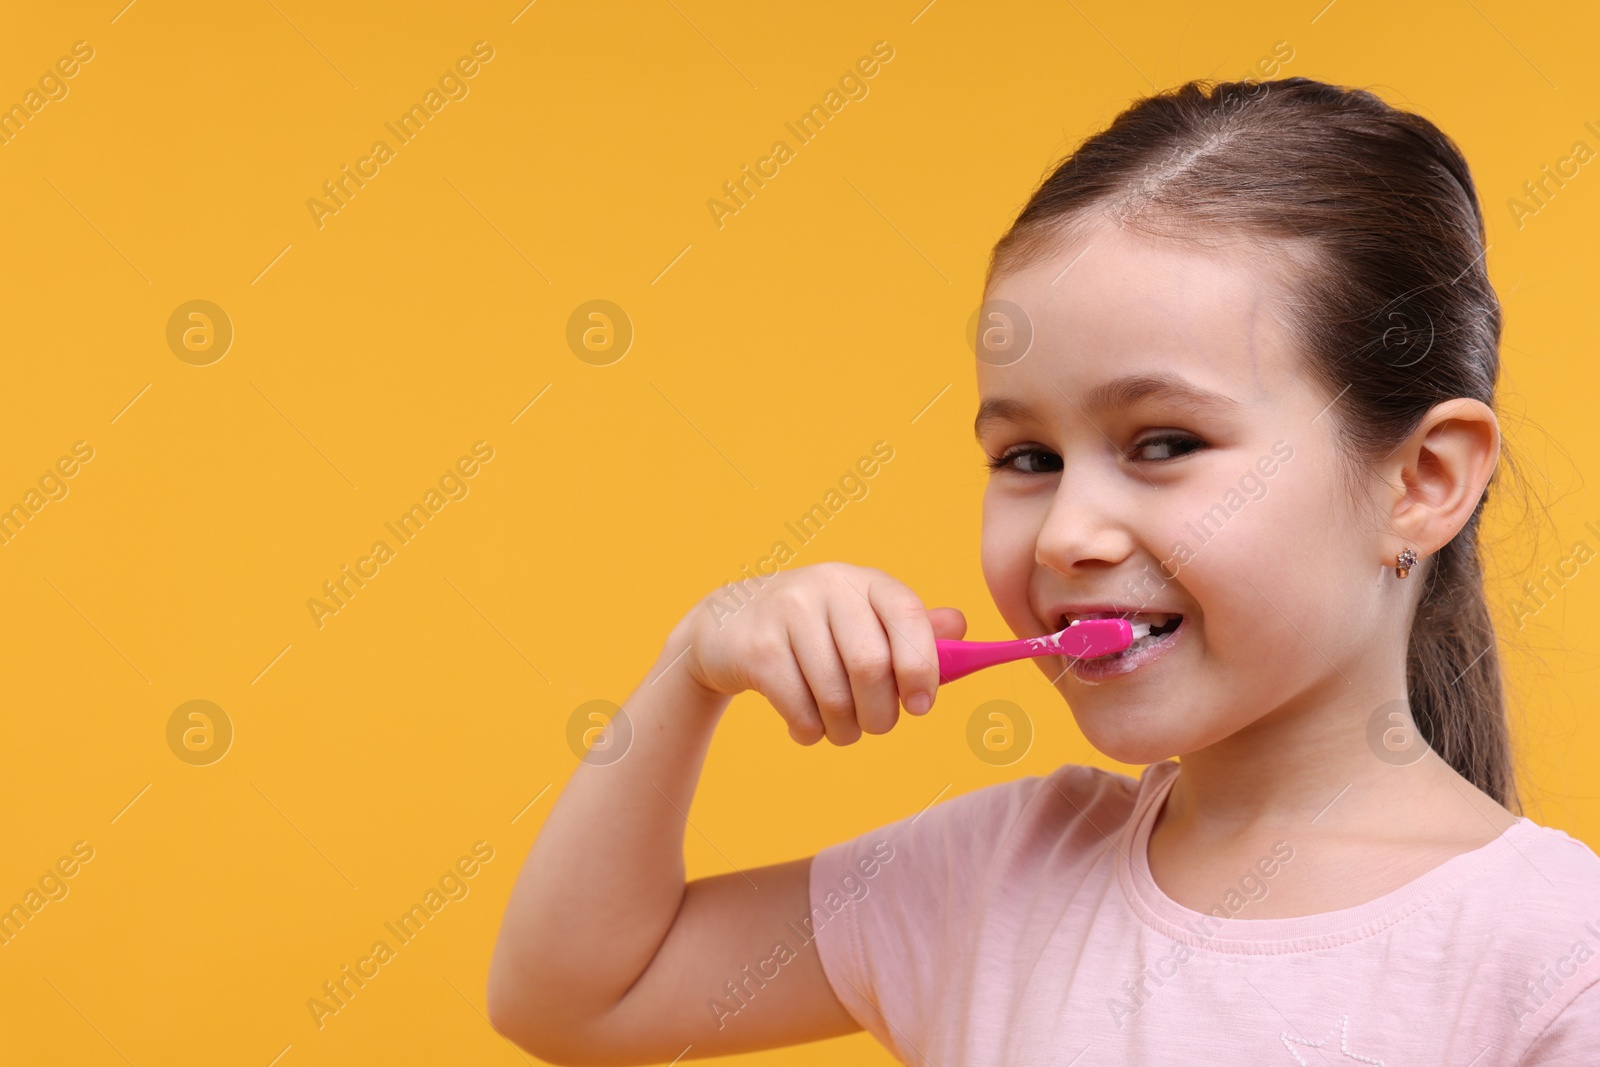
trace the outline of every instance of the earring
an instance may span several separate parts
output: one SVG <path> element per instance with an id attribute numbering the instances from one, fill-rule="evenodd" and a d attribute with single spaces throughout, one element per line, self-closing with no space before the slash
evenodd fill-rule
<path id="1" fill-rule="evenodd" d="M 1396 576 L 1401 579 L 1406 578 L 1410 569 L 1417 563 L 1418 557 L 1411 548 L 1407 547 L 1398 552 L 1396 558 Z"/>

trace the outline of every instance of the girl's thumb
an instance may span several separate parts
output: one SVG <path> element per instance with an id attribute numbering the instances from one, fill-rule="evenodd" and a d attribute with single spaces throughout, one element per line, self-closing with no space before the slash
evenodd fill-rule
<path id="1" fill-rule="evenodd" d="M 936 639 L 961 639 L 966 632 L 967 624 L 961 610 L 951 607 L 937 607 L 929 610 L 929 617 L 933 627 Z"/>

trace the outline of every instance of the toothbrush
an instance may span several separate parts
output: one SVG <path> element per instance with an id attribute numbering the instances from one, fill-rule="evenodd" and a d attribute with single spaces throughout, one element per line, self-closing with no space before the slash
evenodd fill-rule
<path id="1" fill-rule="evenodd" d="M 941 639 L 936 641 L 941 684 L 961 678 L 980 669 L 1021 659 L 1050 655 L 1064 655 L 1078 659 L 1094 658 L 1124 651 L 1136 640 L 1149 634 L 1148 623 L 1131 623 L 1120 617 L 1088 620 L 1075 620 L 1060 632 L 1043 637 L 1002 641 L 980 642 Z"/>

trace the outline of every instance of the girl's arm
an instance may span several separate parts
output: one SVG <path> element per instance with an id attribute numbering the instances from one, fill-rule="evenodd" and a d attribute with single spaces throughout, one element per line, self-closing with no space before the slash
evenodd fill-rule
<path id="1" fill-rule="evenodd" d="M 782 714 L 796 742 L 845 744 L 894 727 L 902 698 L 922 712 L 931 704 L 938 682 L 935 635 L 961 637 L 966 624 L 952 608 L 930 614 L 910 590 L 879 570 L 823 563 L 779 575 L 733 618 L 717 620 L 702 601 L 672 631 L 654 667 L 623 704 L 632 728 L 631 747 L 614 763 L 581 762 L 540 830 L 509 901 L 490 969 L 489 1011 L 495 1029 L 543 1059 L 560 1064 L 643 1064 L 801 1043 L 861 1029 L 833 995 L 812 939 L 800 944 L 810 913 L 807 858 L 686 883 L 682 847 L 688 811 L 713 731 L 734 693 L 756 689 Z M 794 955 L 774 952 L 782 941 Z"/>
<path id="2" fill-rule="evenodd" d="M 630 749 L 613 764 L 580 763 L 544 824 L 514 887 L 495 949 L 489 980 L 489 1017 L 499 1032 L 541 1059 L 556 1064 L 637 1064 L 670 1062 L 688 1049 L 686 1059 L 805 1042 L 860 1029 L 831 992 L 813 942 L 802 949 L 785 924 L 809 917 L 809 858 L 686 882 L 682 847 L 687 814 L 713 730 L 731 698 L 703 690 L 673 658 L 682 648 L 672 642 L 623 706 L 634 730 Z M 761 988 L 745 974 L 771 957 L 777 940 L 787 941 L 799 953 Z M 741 1009 L 724 984 L 747 980 Z"/>

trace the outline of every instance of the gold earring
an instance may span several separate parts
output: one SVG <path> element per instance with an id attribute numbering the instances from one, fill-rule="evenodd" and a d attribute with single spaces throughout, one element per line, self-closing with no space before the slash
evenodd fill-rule
<path id="1" fill-rule="evenodd" d="M 1410 569 L 1417 563 L 1418 557 L 1411 548 L 1407 547 L 1398 552 L 1396 558 L 1396 573 L 1398 578 L 1402 579 L 1406 578 Z"/>

